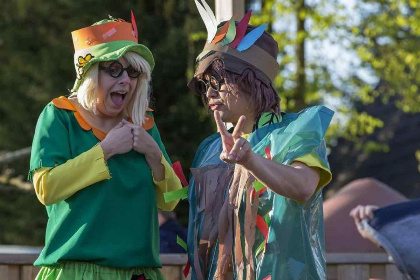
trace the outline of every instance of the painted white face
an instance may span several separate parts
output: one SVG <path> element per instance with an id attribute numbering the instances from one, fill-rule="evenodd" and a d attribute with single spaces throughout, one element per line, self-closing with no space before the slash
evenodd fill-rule
<path id="1" fill-rule="evenodd" d="M 124 109 L 128 104 L 131 99 L 136 88 L 138 78 L 131 78 L 128 73 L 129 69 L 123 71 L 120 77 L 111 77 L 111 71 L 118 71 L 118 69 L 110 69 L 110 71 L 106 71 L 103 67 L 108 68 L 114 61 L 108 61 L 99 64 L 98 85 L 97 112 L 104 117 L 115 117 L 122 113 Z M 129 67 L 127 60 L 122 56 L 118 61 L 124 69 Z"/>

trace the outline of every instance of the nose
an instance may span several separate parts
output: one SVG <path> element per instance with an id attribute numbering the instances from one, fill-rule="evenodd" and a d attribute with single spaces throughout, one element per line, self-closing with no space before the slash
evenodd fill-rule
<path id="1" fill-rule="evenodd" d="M 119 78 L 120 81 L 118 82 L 121 84 L 129 84 L 130 82 L 130 76 L 129 78 L 128 73 L 125 69 Z"/>
<path id="2" fill-rule="evenodd" d="M 209 86 L 207 90 L 206 95 L 207 99 L 214 98 L 216 98 L 218 95 L 218 91 L 216 91 L 211 87 Z"/>

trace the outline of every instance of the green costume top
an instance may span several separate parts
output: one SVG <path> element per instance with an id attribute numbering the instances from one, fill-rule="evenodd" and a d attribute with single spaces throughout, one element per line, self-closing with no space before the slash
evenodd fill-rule
<path id="1" fill-rule="evenodd" d="M 156 193 L 151 171 L 143 155 L 132 150 L 125 154 L 112 156 L 107 162 L 108 167 L 111 175 L 111 179 L 101 181 L 79 191 L 70 197 L 55 204 L 46 207 L 49 218 L 46 231 L 45 247 L 33 265 L 40 266 L 47 266 L 54 265 L 67 261 L 81 261 L 109 267 L 122 268 L 147 267 L 154 268 L 161 267 L 159 256 L 159 235 L 157 211 Z M 98 132 L 87 128 L 86 123 L 82 124 L 79 116 L 76 111 L 58 108 L 51 102 L 45 107 L 38 120 L 33 141 L 29 177 L 40 167 L 55 167 L 89 150 L 100 142 L 97 136 Z M 159 146 L 165 158 L 170 162 L 160 138 L 158 128 L 154 125 L 147 131 Z M 152 113 L 148 112 L 150 119 L 152 119 Z"/>
<path id="2" fill-rule="evenodd" d="M 264 114 L 265 122 L 257 122 L 257 128 L 248 138 L 254 152 L 280 163 L 288 165 L 295 161 L 300 161 L 311 167 L 320 168 L 320 182 L 316 191 L 307 202 L 296 201 L 275 193 L 261 185 L 246 169 L 239 165 L 226 164 L 219 159 L 222 149 L 222 143 L 219 133 L 208 137 L 200 146 L 194 159 L 188 197 L 190 205 L 188 236 L 188 252 L 191 265 L 191 280 L 216 279 L 223 279 L 232 272 L 234 279 L 281 280 L 310 279 L 322 280 L 326 278 L 322 201 L 322 189 L 331 179 L 324 140 L 324 136 L 333 115 L 332 111 L 322 106 L 308 108 L 297 114 L 284 114 L 282 118 L 274 114 Z"/>

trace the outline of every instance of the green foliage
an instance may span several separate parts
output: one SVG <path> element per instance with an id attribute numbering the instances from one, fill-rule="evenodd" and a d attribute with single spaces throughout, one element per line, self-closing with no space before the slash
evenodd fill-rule
<path id="1" fill-rule="evenodd" d="M 270 20 L 271 24 L 269 30 L 279 44 L 280 56 L 280 75 L 276 78 L 275 85 L 282 99 L 281 104 L 282 110 L 296 111 L 300 110 L 309 105 L 314 105 L 322 103 L 324 98 L 332 92 L 339 93 L 340 97 L 344 95 L 342 91 L 334 86 L 323 60 L 312 61 L 307 58 L 305 53 L 305 57 L 299 57 L 296 52 L 296 47 L 300 44 L 306 44 L 310 41 L 314 42 L 327 37 L 328 33 L 335 28 L 338 28 L 344 19 L 338 12 L 343 9 L 341 5 L 335 1 L 316 1 L 320 3 L 309 6 L 303 2 L 303 8 L 298 8 L 298 4 L 305 1 L 299 1 L 288 0 L 284 1 L 261 1 L 262 5 L 261 11 L 253 16 L 250 24 L 259 25 Z M 302 91 L 296 92 L 297 88 L 303 88 L 299 84 L 298 76 L 295 70 L 298 63 L 303 63 L 306 67 L 305 72 L 305 84 Z M 306 28 L 295 28 L 296 24 L 296 19 L 305 20 L 305 24 Z M 279 29 L 276 25 L 282 27 Z"/>
<path id="2" fill-rule="evenodd" d="M 0 2 L 0 47 L 0 98 L 0 152 L 17 150 L 31 145 L 37 119 L 44 106 L 54 98 L 63 95 L 68 95 L 76 77 L 73 62 L 74 50 L 70 33 L 105 18 L 109 15 L 131 21 L 130 10 L 135 13 L 139 34 L 139 42 L 149 47 L 154 55 L 156 62 L 155 70 L 152 75 L 153 97 L 152 106 L 162 139 L 173 162 L 180 160 L 187 176 L 196 148 L 203 139 L 214 132 L 214 128 L 202 105 L 200 99 L 189 91 L 185 84 L 193 73 L 195 58 L 203 44 L 199 37 L 190 41 L 190 34 L 196 31 L 204 32 L 193 1 L 189 0 L 137 0 L 115 1 L 88 0 L 84 1 L 62 0 L 55 1 L 41 0 L 12 0 Z M 15 225 L 6 225 L 4 221 L 0 228 L 7 228 L 8 232 L 0 231 L 0 243 L 42 244 L 42 238 L 31 239 L 33 235 L 22 229 L 28 240 L 24 241 Z M 26 160 L 0 166 L 0 172 L 6 168 L 13 168 L 15 175 L 26 175 L 30 162 Z M 9 211 L 20 203 L 5 196 L 5 200 L 0 200 L 0 207 Z M 33 192 L 29 192 L 31 207 L 40 206 Z M 187 207 L 183 205 L 177 209 L 181 217 L 186 217 Z M 46 217 L 35 213 L 45 222 Z M 27 223 L 27 218 L 22 220 L 17 223 Z M 17 235 L 16 239 L 9 239 L 13 235 Z M 33 225 L 27 224 L 28 231 Z"/>
<path id="3" fill-rule="evenodd" d="M 374 132 L 375 128 L 383 127 L 383 122 L 379 119 L 373 117 L 369 115 L 365 112 L 362 112 L 351 117 L 347 124 L 346 129 L 342 136 L 350 140 L 357 141 L 358 137 L 366 135 L 370 135 Z"/>
<path id="4" fill-rule="evenodd" d="M 39 245 L 43 244 L 45 236 L 45 230 L 47 218 L 47 214 L 43 205 L 38 202 L 36 197 L 32 191 L 19 189 L 14 186 L 0 184 L 0 228 L 2 229 L 0 232 L 0 244 Z"/>
<path id="5" fill-rule="evenodd" d="M 204 137 L 212 133 L 208 118 L 203 118 L 201 101 L 187 89 L 186 82 L 191 75 L 196 51 L 191 49 L 189 37 L 191 29 L 199 26 L 196 12 L 190 13 L 190 9 L 195 9 L 194 4 L 187 0 L 125 1 L 121 2 L 93 0 L 87 1 L 73 1 L 67 0 L 53 1 L 15 0 L 1 2 L 0 7 L 1 22 L 0 47 L 0 74 L 1 94 L 0 115 L 2 121 L 0 125 L 0 151 L 13 150 L 30 146 L 38 116 L 45 105 L 55 97 L 69 94 L 68 89 L 72 87 L 75 79 L 75 72 L 73 64 L 73 47 L 70 32 L 77 29 L 82 28 L 110 15 L 130 21 L 130 9 L 135 12 L 139 33 L 139 41 L 151 49 L 156 59 L 156 66 L 153 75 L 153 96 L 156 121 L 169 154 L 173 160 L 181 160 L 185 168 L 191 163 L 195 148 Z"/>
<path id="6" fill-rule="evenodd" d="M 365 88 L 362 92 L 362 100 L 365 102 L 372 102 L 374 98 L 379 96 L 385 102 L 393 97 L 397 98 L 396 105 L 405 112 L 409 112 L 413 113 L 420 112 L 420 94 L 418 86 L 420 83 L 420 51 L 419 47 L 420 41 L 420 26 L 419 22 L 420 14 L 420 6 L 418 1 L 405 1 L 401 0 L 381 1 L 364 0 L 359 2 L 357 7 L 360 13 L 367 14 L 359 26 L 353 29 L 353 33 L 358 37 L 354 42 L 354 46 L 365 67 L 369 67 L 384 84 L 380 87 Z"/>
<path id="7" fill-rule="evenodd" d="M 0 98 L 0 151 L 11 151 L 30 146 L 38 116 L 44 106 L 55 97 L 67 95 L 74 82 L 73 49 L 70 32 L 89 25 L 110 15 L 130 20 L 130 9 L 135 13 L 141 42 L 151 49 L 156 59 L 156 66 L 153 75 L 153 92 L 155 117 L 162 137 L 172 161 L 180 160 L 187 172 L 198 144 L 207 136 L 214 132 L 214 125 L 197 97 L 187 90 L 186 83 L 193 74 L 196 56 L 201 52 L 206 36 L 205 28 L 192 0 L 137 0 L 115 1 L 88 0 L 84 1 L 64 0 L 12 0 L 0 2 Z M 396 100 L 397 107 L 406 112 L 420 112 L 419 79 L 419 51 L 420 15 L 419 2 L 414 0 L 357 0 L 355 10 L 361 21 L 354 21 L 338 1 L 319 0 L 306 3 L 302 0 L 263 0 L 261 11 L 253 16 L 251 23 L 257 25 L 270 22 L 269 30 L 279 44 L 280 73 L 275 80 L 275 85 L 281 97 L 281 110 L 297 111 L 305 107 L 333 101 L 337 115 L 327 134 L 330 143 L 339 136 L 357 142 L 359 138 L 370 134 L 384 125 L 382 121 L 358 109 L 360 104 L 370 104 L 379 96 L 383 101 Z M 323 42 L 328 39 L 349 52 L 354 52 L 360 61 L 354 68 L 351 76 L 344 78 L 337 76 L 335 66 L 318 51 L 324 48 Z M 387 152 L 387 146 L 374 140 L 357 143 L 356 148 L 367 154 L 380 151 Z M 9 213 L 24 202 L 10 200 L 8 206 L 5 201 L 0 202 L 0 210 Z M 367 82 L 358 70 L 368 71 L 378 82 Z M 16 174 L 25 174 L 28 163 L 7 167 L 18 170 Z M 296 49 L 303 46 L 311 46 L 311 58 L 306 52 L 300 53 Z M 187 209 L 185 203 L 177 210 L 185 220 Z M 295 28 L 297 20 L 305 20 L 305 26 Z M 0 243 L 12 241 L 4 235 L 0 235 Z M 13 232 L 21 231 L 30 236 L 22 227 L 15 227 Z M 38 205 L 32 192 L 29 203 Z M 13 242 L 32 243 L 19 238 Z M 304 65 L 304 71 L 298 69 L 297 65 Z M 5 222 L 0 221 L 0 228 L 4 228 Z M 215 1 L 207 1 L 213 8 Z"/>
<path id="8" fill-rule="evenodd" d="M 384 102 L 389 102 L 391 97 L 400 110 L 413 113 L 420 112 L 420 96 L 418 87 L 420 80 L 419 68 L 420 58 L 419 39 L 420 25 L 418 20 L 420 13 L 418 1 L 394 0 L 390 1 L 364 0 L 357 1 L 353 14 L 349 14 L 339 1 L 318 0 L 304 3 L 303 8 L 298 6 L 301 1 L 287 0 L 283 1 L 258 1 L 263 5 L 258 15 L 254 15 L 251 23 L 257 25 L 271 19 L 270 30 L 280 47 L 280 73 L 274 82 L 282 99 L 281 106 L 282 110 L 297 111 L 310 105 L 323 104 L 333 101 L 337 114 L 327 134 L 330 145 L 339 136 L 355 142 L 384 125 L 382 121 L 369 115 L 365 112 L 360 112 L 360 104 L 371 104 L 378 98 Z M 336 75 L 337 69 L 331 65 L 336 61 L 331 61 L 318 51 L 326 41 L 355 56 L 360 62 L 353 67 L 351 75 L 345 79 Z M 365 143 L 359 141 L 355 147 L 368 154 L 374 151 L 387 151 L 387 145 L 370 141 Z M 297 49 L 300 43 L 316 47 L 303 54 L 298 54 Z M 305 79 L 298 78 L 298 64 L 305 65 Z M 376 82 L 366 81 L 366 74 L 374 77 Z M 297 19 L 305 20 L 305 25 L 299 27 Z M 354 20 L 352 16 L 358 16 L 361 20 Z M 311 53 L 310 59 L 307 53 Z"/>
<path id="9" fill-rule="evenodd" d="M 420 150 L 417 150 L 415 154 L 417 162 L 418 162 L 418 170 L 420 174 Z"/>

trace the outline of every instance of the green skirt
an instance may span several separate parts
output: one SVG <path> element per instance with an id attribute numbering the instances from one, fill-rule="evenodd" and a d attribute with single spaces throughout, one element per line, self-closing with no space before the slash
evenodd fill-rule
<path id="1" fill-rule="evenodd" d="M 165 280 L 165 279 L 159 268 L 117 268 L 107 267 L 85 262 L 77 262 L 69 261 L 53 266 L 46 266 L 42 267 L 35 280 L 73 280 L 77 279 L 90 280 L 131 280 L 133 275 L 144 275 L 146 279 L 155 280 Z"/>

